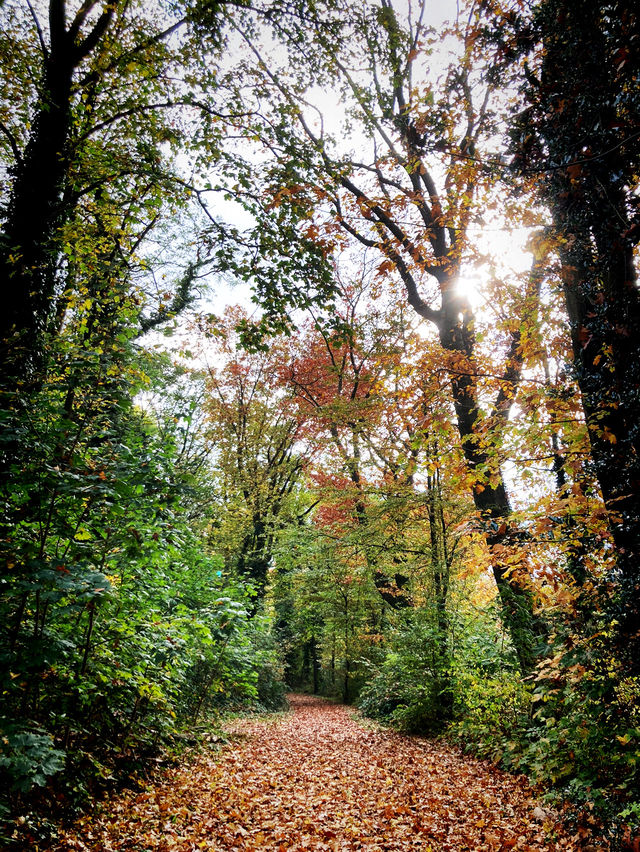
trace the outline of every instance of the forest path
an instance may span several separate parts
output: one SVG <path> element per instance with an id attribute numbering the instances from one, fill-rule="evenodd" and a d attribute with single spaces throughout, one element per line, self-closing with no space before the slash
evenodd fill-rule
<path id="1" fill-rule="evenodd" d="M 219 752 L 201 757 L 191 765 L 168 771 L 155 787 L 143 793 L 128 793 L 110 802 L 101 817 L 86 817 L 58 848 L 62 850 L 126 850 L 130 852 L 218 850 L 289 852 L 312 850 L 384 852 L 462 852 L 466 850 L 572 850 L 582 848 L 557 826 L 552 838 L 533 818 L 535 802 L 524 780 L 500 772 L 488 763 L 470 759 L 442 743 L 381 730 L 368 730 L 352 718 L 350 709 L 307 696 L 291 696 L 292 713 L 279 721 L 251 718 L 237 721 L 229 728 L 232 741 Z"/>

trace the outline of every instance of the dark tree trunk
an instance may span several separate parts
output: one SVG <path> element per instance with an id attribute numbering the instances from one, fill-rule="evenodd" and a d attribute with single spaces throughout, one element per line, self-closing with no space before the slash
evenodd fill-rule
<path id="1" fill-rule="evenodd" d="M 256 594 L 255 601 L 248 608 L 250 615 L 255 615 L 261 600 L 263 599 L 267 583 L 268 573 L 272 558 L 272 539 L 266 523 L 261 517 L 254 516 L 251 531 L 247 534 L 237 555 L 235 563 L 236 571 L 253 584 Z"/>
<path id="2" fill-rule="evenodd" d="M 318 650 L 316 637 L 312 636 L 310 640 L 313 682 L 312 685 L 314 695 L 318 695 L 319 689 L 320 661 L 318 655 Z"/>
<path id="3" fill-rule="evenodd" d="M 541 154 L 552 164 L 541 187 L 542 197 L 550 204 L 557 235 L 566 308 L 569 317 L 576 377 L 581 393 L 588 428 L 594 469 L 603 495 L 617 557 L 616 598 L 613 615 L 618 624 L 620 650 L 636 673 L 640 668 L 640 297 L 633 251 L 639 239 L 640 223 L 634 191 L 640 159 L 636 133 L 640 118 L 637 89 L 640 55 L 637 46 L 637 21 L 626 2 L 615 3 L 605 12 L 601 3 L 589 3 L 586 8 L 563 0 L 549 0 L 540 7 L 544 51 L 539 84 L 528 93 L 532 108 L 523 115 L 523 124 Z"/>
<path id="4" fill-rule="evenodd" d="M 594 263 L 584 263 L 579 249 L 561 251 L 565 300 L 571 326 L 575 370 L 587 423 L 593 464 L 606 506 L 610 530 L 615 544 L 620 592 L 616 615 L 622 640 L 621 646 L 637 668 L 640 662 L 640 299 L 630 255 L 611 239 L 609 257 L 595 259 Z M 561 208 L 555 207 L 555 221 L 565 234 L 571 227 Z"/>
<path id="5" fill-rule="evenodd" d="M 62 245 L 61 229 L 69 212 L 63 205 L 63 195 L 68 169 L 68 141 L 70 129 L 70 106 L 73 63 L 60 35 L 54 40 L 52 33 L 52 48 L 46 64 L 43 91 L 38 105 L 31 136 L 20 162 L 16 165 L 6 224 L 0 241 L 0 276 L 6 293 L 10 294 L 0 315 L 0 368 L 9 402 L 19 383 L 37 383 L 43 364 L 43 339 L 51 315 L 55 295 L 56 269 Z"/>
<path id="6" fill-rule="evenodd" d="M 527 674 L 535 664 L 537 643 L 545 633 L 545 625 L 534 615 L 532 592 L 510 575 L 497 555 L 499 547 L 508 543 L 511 508 L 499 464 L 482 446 L 480 430 L 482 420 L 478 404 L 473 362 L 474 340 L 470 317 L 461 312 L 458 304 L 452 300 L 442 309 L 442 319 L 438 325 L 441 344 L 447 351 L 461 355 L 459 364 L 450 376 L 456 417 L 464 455 L 470 470 L 478 476 L 472 491 L 474 505 L 480 514 L 489 548 L 492 552 L 492 570 L 500 600 L 502 617 L 510 635 L 522 671 Z"/>
<path id="7" fill-rule="evenodd" d="M 450 567 L 446 543 L 446 531 L 442 506 L 442 497 L 439 478 L 437 475 L 428 479 L 428 502 L 432 569 L 433 573 L 435 600 L 437 646 L 434 651 L 437 660 L 436 673 L 436 686 L 438 722 L 442 723 L 450 719 L 453 711 L 453 692 L 451 676 L 451 651 L 449 639 L 449 621 L 447 609 L 447 602 L 449 589 Z"/>

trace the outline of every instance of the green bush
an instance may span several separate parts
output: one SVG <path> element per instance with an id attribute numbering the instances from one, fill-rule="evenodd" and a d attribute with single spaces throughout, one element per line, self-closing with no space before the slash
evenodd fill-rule
<path id="1" fill-rule="evenodd" d="M 283 709 L 287 704 L 285 695 L 286 687 L 284 680 L 284 667 L 283 652 L 279 647 L 269 621 L 265 619 L 262 623 L 257 623 L 254 618 L 255 634 L 252 639 L 254 658 L 254 667 L 257 677 L 256 681 L 257 701 L 260 707 L 270 711 Z"/>
<path id="2" fill-rule="evenodd" d="M 519 758 L 519 766 L 536 781 L 555 788 L 559 793 L 576 803 L 593 805 L 608 819 L 614 819 L 624 804 L 632 802 L 640 784 L 640 677 L 621 678 L 621 667 L 609 645 L 609 637 L 606 629 L 587 639 L 572 641 L 568 647 L 560 647 L 557 653 L 540 664 L 534 688 L 534 712 L 525 747 Z"/>
<path id="3" fill-rule="evenodd" d="M 49 777 L 64 769 L 65 753 L 54 747 L 53 737 L 38 727 L 27 727 L 10 723 L 6 720 L 0 720 L 0 786 L 18 793 L 27 792 L 34 786 L 45 786 Z"/>
<path id="4" fill-rule="evenodd" d="M 478 754 L 496 761 L 506 757 L 507 763 L 513 750 L 513 743 L 521 740 L 529 724 L 531 701 L 531 687 L 523 682 L 519 674 L 509 669 L 488 673 L 482 669 L 457 667 L 454 690 L 454 712 L 456 718 L 448 732 Z"/>
<path id="5" fill-rule="evenodd" d="M 437 629 L 431 623 L 417 622 L 396 635 L 392 650 L 388 652 L 381 665 L 361 691 L 358 702 L 359 709 L 367 716 L 390 723 L 401 730 L 426 733 L 440 730 L 449 718 L 451 710 L 451 688 L 447 649 L 442 647 L 442 639 Z"/>
<path id="6" fill-rule="evenodd" d="M 544 787 L 552 798 L 570 802 L 576 815 L 595 813 L 615 831 L 628 827 L 635 832 L 637 816 L 637 791 L 640 786 L 640 677 L 621 678 L 621 668 L 610 646 L 608 631 L 604 628 L 588 638 L 571 637 L 567 642 L 553 636 L 554 652 L 541 661 L 534 676 L 524 681 L 518 672 L 508 669 L 456 668 L 454 692 L 456 718 L 448 732 L 477 755 L 499 762 L 505 767 L 526 773 L 533 782 Z"/>

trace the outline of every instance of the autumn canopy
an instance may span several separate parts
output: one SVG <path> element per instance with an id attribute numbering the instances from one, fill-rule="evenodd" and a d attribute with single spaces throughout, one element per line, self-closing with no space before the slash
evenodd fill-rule
<path id="1" fill-rule="evenodd" d="M 440 736 L 537 784 L 555 816 L 527 824 L 530 789 L 500 775 L 513 805 L 512 820 L 487 824 L 467 848 L 578 848 L 586 834 L 603 849 L 638 848 L 640 833 L 640 305 L 638 278 L 640 139 L 640 21 L 632 2 L 366 0 L 155 0 L 4 0 L 0 7 L 0 278 L 6 296 L 0 318 L 0 839 L 14 848 L 54 848 L 60 826 L 77 818 L 87 832 L 89 808 L 189 746 L 220 741 L 220 724 L 231 710 L 281 711 L 291 690 L 336 699 L 401 732 Z M 321 740 L 330 716 L 361 764 L 364 735 L 342 710 L 296 698 L 296 706 Z M 425 742 L 382 733 L 375 747 L 407 753 L 405 775 Z M 419 825 L 410 804 L 394 800 L 388 821 Z M 211 848 L 252 848 L 247 829 Z M 283 719 L 273 742 L 312 730 Z M 459 842 L 443 830 L 430 836 L 434 851 Z M 220 759 L 256 765 L 251 747 Z M 448 746 L 432 745 L 443 764 L 454 760 Z M 455 772 L 482 773 L 481 765 L 461 762 Z"/>

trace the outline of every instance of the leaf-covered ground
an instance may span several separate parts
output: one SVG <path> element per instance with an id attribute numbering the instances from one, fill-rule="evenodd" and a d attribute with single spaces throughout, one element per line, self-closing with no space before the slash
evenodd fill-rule
<path id="1" fill-rule="evenodd" d="M 549 818 L 544 821 L 525 780 L 501 773 L 489 764 L 470 759 L 442 743 L 381 730 L 368 730 L 353 719 L 347 708 L 309 697 L 291 696 L 293 712 L 280 721 L 248 719 L 233 724 L 231 742 L 220 752 L 211 754 L 186 767 L 170 770 L 155 787 L 139 794 L 130 793 L 111 801 L 100 816 L 86 817 L 62 840 L 59 850 L 126 850 L 144 852 L 178 850 L 269 850 L 287 852 L 302 850 L 363 850 L 377 852 L 491 850 L 556 850 L 599 849 L 566 833 Z"/>

